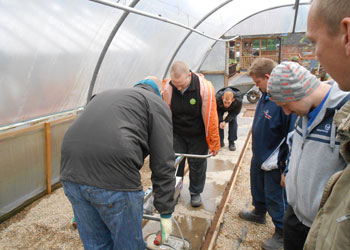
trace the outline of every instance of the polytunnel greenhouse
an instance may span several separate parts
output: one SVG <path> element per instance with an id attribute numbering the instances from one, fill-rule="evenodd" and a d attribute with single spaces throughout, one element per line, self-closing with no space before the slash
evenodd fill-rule
<path id="1" fill-rule="evenodd" d="M 252 80 L 246 73 L 253 60 L 260 57 L 267 57 L 279 62 L 302 56 L 310 69 L 319 66 L 312 50 L 312 44 L 305 39 L 307 16 L 310 6 L 310 0 L 93 0 L 0 0 L 0 90 L 2 94 L 0 109 L 0 153 L 1 161 L 0 190 L 0 221 L 3 225 L 0 229 L 2 242 L 8 236 L 6 232 L 12 224 L 8 222 L 41 198 L 48 199 L 57 189 L 61 189 L 60 176 L 61 145 L 64 134 L 76 118 L 81 114 L 92 96 L 107 90 L 129 88 L 147 76 L 155 76 L 162 80 L 169 78 L 171 65 L 177 61 L 185 62 L 191 71 L 200 73 L 213 83 L 215 91 L 234 84 L 234 79 L 244 75 L 238 80 L 254 88 Z M 21 239 L 14 237 L 12 243 L 4 243 L 0 248 L 7 249 L 66 249 L 55 241 L 48 246 L 37 240 L 28 246 L 17 243 L 29 240 L 23 235 Z M 216 234 L 214 229 L 211 233 L 212 221 L 218 220 L 213 217 L 204 217 L 205 230 L 198 239 L 191 241 L 193 249 L 208 249 L 213 243 L 207 241 L 207 234 Z M 242 142 L 238 144 L 235 159 L 241 163 L 243 157 L 240 150 L 246 148 L 253 115 L 247 121 L 245 133 L 241 132 Z M 70 227 L 72 210 L 70 215 L 61 218 L 70 230 L 76 234 Z M 209 210 L 214 213 L 221 206 L 219 200 Z M 81 243 L 66 248 L 68 249 L 83 249 Z M 249 106 L 245 112 L 252 111 L 254 104 L 244 100 Z M 56 211 L 49 212 L 54 214 L 61 209 L 59 203 Z M 244 89 L 245 94 L 249 94 L 250 89 Z M 39 213 L 46 214 L 44 207 Z M 302 46 L 299 52 L 294 48 Z M 14 227 L 21 228 L 20 222 Z"/>

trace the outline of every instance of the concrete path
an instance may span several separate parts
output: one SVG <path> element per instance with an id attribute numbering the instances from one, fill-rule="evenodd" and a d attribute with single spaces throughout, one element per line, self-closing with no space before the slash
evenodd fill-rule
<path id="1" fill-rule="evenodd" d="M 215 215 L 217 208 L 221 201 L 223 193 L 230 179 L 252 124 L 255 107 L 255 105 L 246 103 L 243 107 L 238 119 L 238 139 L 236 142 L 236 151 L 229 151 L 228 146 L 227 133 L 228 127 L 225 128 L 225 139 L 224 141 L 226 146 L 222 148 L 217 156 L 208 159 L 208 163 L 206 183 L 204 191 L 201 195 L 203 205 L 198 208 L 193 208 L 190 203 L 190 196 L 188 188 L 189 184 L 189 178 L 187 174 L 184 178 L 184 185 L 177 205 L 173 216 L 179 224 L 184 238 L 191 242 L 192 246 L 192 249 L 200 249 L 205 239 L 206 234 L 211 224 L 212 220 Z M 159 222 L 150 221 L 145 225 L 143 232 L 145 238 L 152 233 L 156 233 L 159 229 Z M 174 224 L 173 227 L 173 235 L 180 237 L 180 235 Z"/>

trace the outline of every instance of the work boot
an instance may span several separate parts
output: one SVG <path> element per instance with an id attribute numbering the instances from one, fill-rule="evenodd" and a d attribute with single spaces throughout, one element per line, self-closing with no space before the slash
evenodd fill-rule
<path id="1" fill-rule="evenodd" d="M 225 145 L 225 144 L 222 140 L 220 143 L 221 148 L 222 147 L 226 146 Z"/>
<path id="2" fill-rule="evenodd" d="M 275 232 L 271 238 L 265 241 L 262 245 L 262 249 L 267 250 L 279 250 L 283 248 L 283 230 L 276 227 Z"/>
<path id="3" fill-rule="evenodd" d="M 233 144 L 232 142 L 229 146 L 229 150 L 231 151 L 235 151 L 236 149 L 234 142 Z"/>
<path id="4" fill-rule="evenodd" d="M 192 193 L 191 194 L 191 206 L 194 207 L 198 207 L 202 205 L 200 194 Z"/>
<path id="5" fill-rule="evenodd" d="M 263 213 L 258 211 L 255 209 L 251 211 L 245 210 L 243 210 L 239 212 L 239 217 L 245 220 L 255 222 L 261 224 L 265 224 L 266 222 L 266 212 Z"/>

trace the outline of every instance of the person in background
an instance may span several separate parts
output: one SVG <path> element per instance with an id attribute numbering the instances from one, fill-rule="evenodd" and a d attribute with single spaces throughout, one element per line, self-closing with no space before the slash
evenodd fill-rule
<path id="1" fill-rule="evenodd" d="M 154 195 L 154 205 L 161 216 L 162 244 L 166 241 L 171 231 L 171 217 L 174 210 L 175 174 L 171 113 L 165 102 L 161 99 L 159 89 L 160 81 L 155 77 L 151 76 L 135 84 L 133 88 L 123 89 L 113 89 L 97 94 L 87 105 L 84 111 L 74 122 L 65 134 L 61 149 L 61 163 L 60 176 L 65 194 L 71 202 L 79 233 L 85 249 L 145 249 L 146 245 L 143 239 L 142 230 L 142 221 L 144 194 L 139 170 L 143 167 L 145 156 L 150 155 L 150 165 Z"/>
<path id="2" fill-rule="evenodd" d="M 252 128 L 252 148 L 253 156 L 251 160 L 250 174 L 251 190 L 254 208 L 252 211 L 242 210 L 238 215 L 245 220 L 262 224 L 266 223 L 266 212 L 268 212 L 272 218 L 275 228 L 273 236 L 262 244 L 262 249 L 281 249 L 283 246 L 283 217 L 287 207 L 287 202 L 284 188 L 280 184 L 281 176 L 286 166 L 286 162 L 289 151 L 287 143 L 289 134 L 293 127 L 293 120 L 291 116 L 285 114 L 281 108 L 277 106 L 274 102 L 270 101 L 266 92 L 267 85 L 271 72 L 276 64 L 273 60 L 265 58 L 259 58 L 253 62 L 248 72 L 257 86 L 262 92 L 262 96 L 257 105 Z"/>
<path id="3" fill-rule="evenodd" d="M 171 66 L 170 73 L 171 79 L 166 81 L 163 92 L 163 97 L 165 101 L 169 106 L 172 112 L 174 143 L 174 149 L 176 153 L 181 153 L 203 155 L 208 154 L 209 147 L 209 153 L 215 156 L 220 148 L 220 140 L 218 126 L 218 120 L 214 87 L 211 83 L 201 75 L 190 71 L 187 65 L 183 62 L 177 61 Z M 202 158 L 188 158 L 189 169 L 191 204 L 194 207 L 199 207 L 202 203 L 200 194 L 203 192 L 206 178 L 207 160 Z M 180 164 L 177 175 L 184 177 L 184 167 L 185 161 L 183 160 Z"/>
<path id="4" fill-rule="evenodd" d="M 239 90 L 233 87 L 228 86 L 221 89 L 216 93 L 217 110 L 218 114 L 219 124 L 219 131 L 221 148 L 225 146 L 224 141 L 224 128 L 227 123 L 229 128 L 228 132 L 229 150 L 232 151 L 236 150 L 235 142 L 237 139 L 237 131 L 238 127 L 237 120 L 237 116 L 240 112 L 242 107 L 242 98 Z M 223 118 L 227 111 L 227 117 Z"/>
<path id="5" fill-rule="evenodd" d="M 339 109 L 349 100 L 350 96 L 348 93 L 339 90 L 337 83 L 333 82 L 331 85 L 320 81 L 304 67 L 296 63 L 284 62 L 274 68 L 271 75 L 267 88 L 270 99 L 283 109 L 287 115 L 293 113 L 298 115 L 292 141 L 292 146 L 288 170 L 285 178 L 285 182 L 288 204 L 288 208 L 285 215 L 283 223 L 284 233 L 284 250 L 294 250 L 303 249 L 304 244 L 310 227 L 315 217 L 319 207 L 323 191 L 329 178 L 336 172 L 344 169 L 346 164 L 343 158 L 340 154 L 340 141 L 336 139 L 336 127 L 333 121 L 334 114 Z"/>
<path id="6" fill-rule="evenodd" d="M 334 174 L 327 183 L 326 188 L 323 194 L 319 211 L 311 227 L 303 249 L 316 249 L 320 250 L 339 249 L 348 249 L 350 245 L 349 229 L 350 227 L 350 154 L 350 100 L 334 115 L 334 122 L 338 129 L 338 138 L 341 142 L 340 149 L 342 155 L 347 163 L 347 167 L 342 171 Z M 329 75 L 339 84 L 339 88 L 344 91 L 350 91 L 350 76 L 349 72 L 350 66 L 350 0 L 314 0 L 311 5 L 308 18 L 307 29 L 306 35 L 315 45 L 315 52 L 321 64 Z"/>

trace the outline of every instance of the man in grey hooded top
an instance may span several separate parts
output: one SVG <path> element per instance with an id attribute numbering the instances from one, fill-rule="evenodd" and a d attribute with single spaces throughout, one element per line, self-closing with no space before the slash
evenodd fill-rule
<path id="1" fill-rule="evenodd" d="M 268 91 L 271 100 L 275 101 L 277 105 L 281 106 L 286 114 L 294 113 L 298 115 L 293 136 L 290 160 L 285 180 L 287 199 L 289 206 L 285 214 L 283 223 L 284 231 L 284 249 L 302 249 L 309 230 L 319 208 L 323 191 L 330 177 L 336 172 L 344 169 L 346 164 L 340 153 L 340 142 L 336 137 L 336 126 L 333 121 L 333 117 L 336 111 L 342 107 L 349 99 L 349 94 L 340 90 L 336 82 L 332 82 L 331 85 L 321 82 L 305 68 L 296 63 L 290 62 L 284 62 L 274 68 L 272 72 L 268 86 Z"/>

